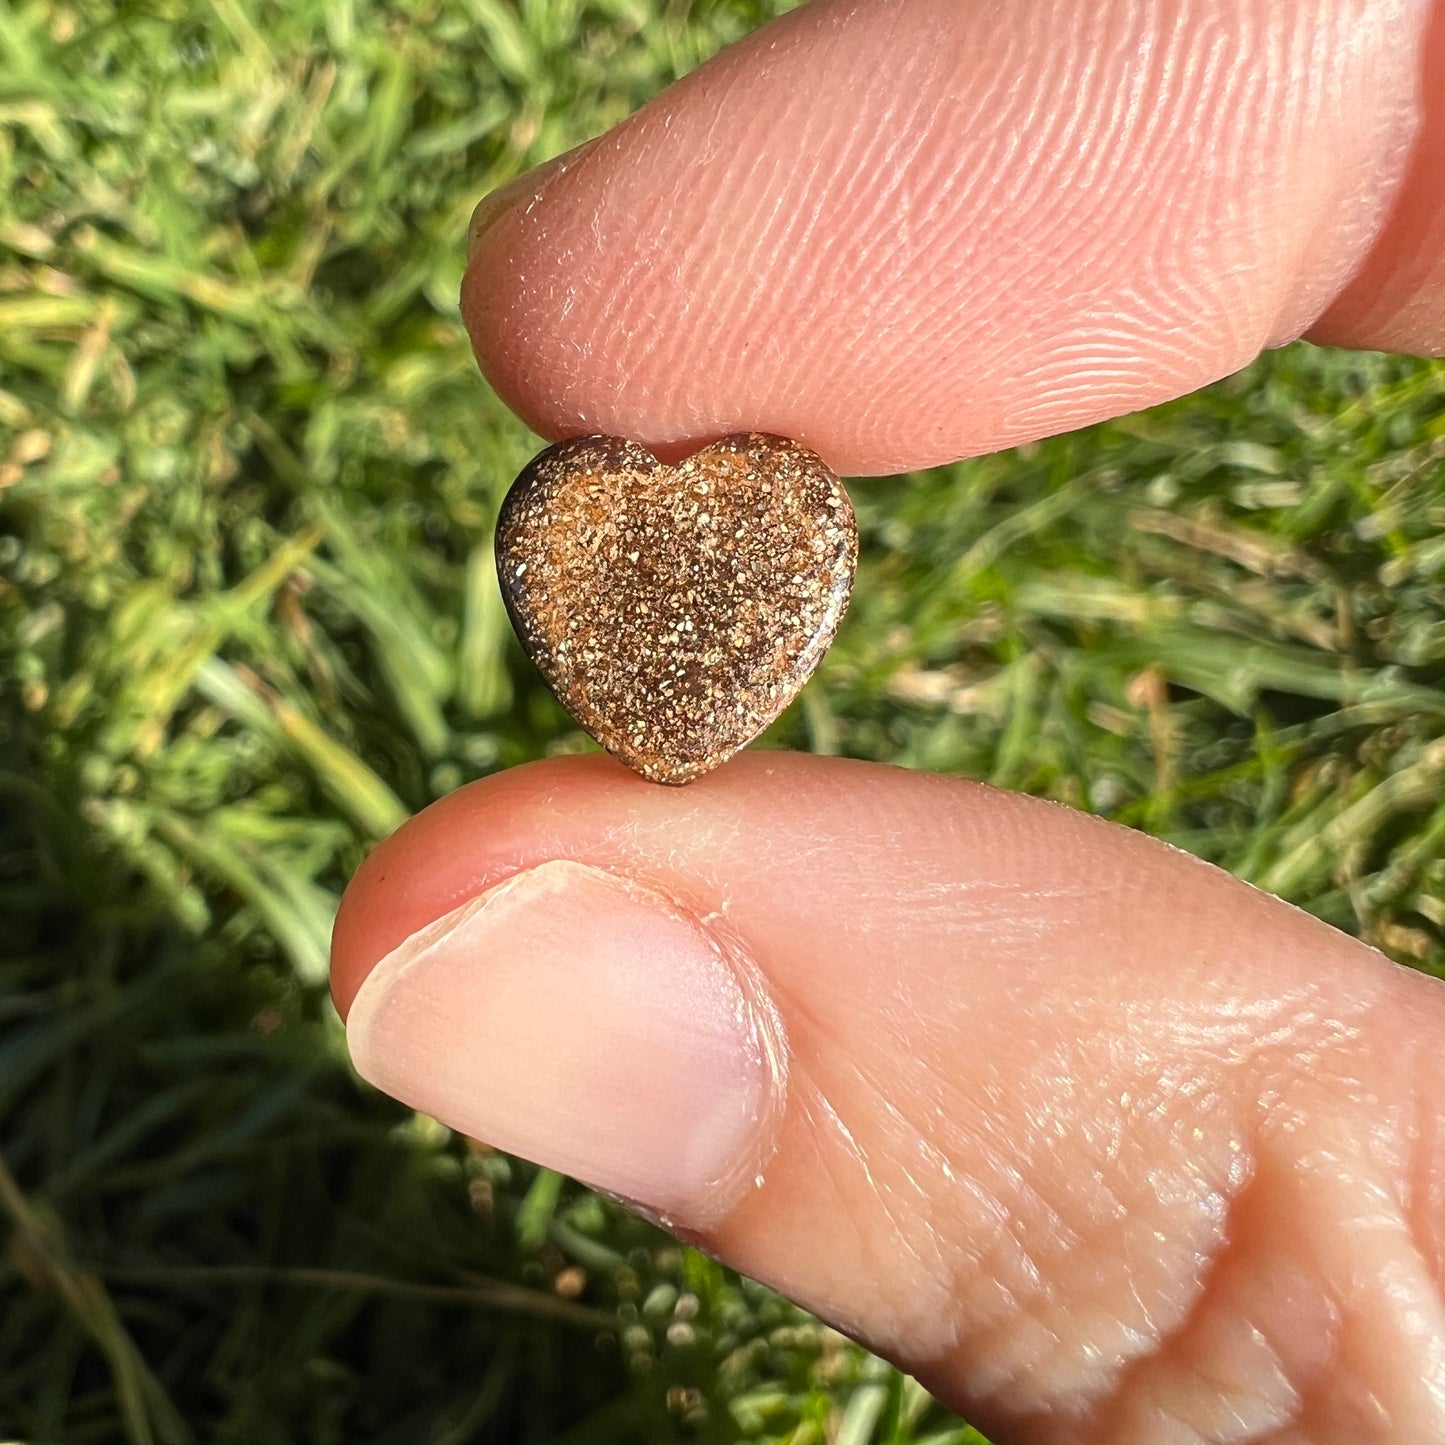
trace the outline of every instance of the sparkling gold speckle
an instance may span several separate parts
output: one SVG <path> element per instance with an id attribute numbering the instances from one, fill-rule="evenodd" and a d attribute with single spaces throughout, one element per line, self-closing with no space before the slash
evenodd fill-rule
<path id="1" fill-rule="evenodd" d="M 565 708 L 607 749 L 653 782 L 686 783 L 720 764 L 774 721 L 810 676 L 830 644 L 847 604 L 856 561 L 856 530 L 851 506 L 840 482 L 813 453 L 791 440 L 752 433 L 729 437 L 669 468 L 636 443 L 605 437 L 580 438 L 548 448 L 524 470 L 504 501 L 497 532 L 498 571 L 507 608 L 527 651 Z"/>

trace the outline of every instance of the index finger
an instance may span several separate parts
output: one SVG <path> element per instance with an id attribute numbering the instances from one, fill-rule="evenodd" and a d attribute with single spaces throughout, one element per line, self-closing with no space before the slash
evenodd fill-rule
<path id="1" fill-rule="evenodd" d="M 504 399 L 544 436 L 621 433 L 663 451 L 747 428 L 794 436 L 846 473 L 888 473 L 997 449 L 1167 399 L 1225 374 L 1319 322 L 1329 340 L 1445 352 L 1445 191 L 1437 172 L 1445 140 L 1445 0 L 1029 0 L 990 6 L 949 0 L 815 0 L 721 54 L 609 134 L 479 209 L 462 306 L 482 368 Z"/>

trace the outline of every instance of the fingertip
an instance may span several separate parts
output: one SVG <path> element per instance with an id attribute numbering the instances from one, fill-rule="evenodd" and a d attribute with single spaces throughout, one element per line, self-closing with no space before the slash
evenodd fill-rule
<path id="1" fill-rule="evenodd" d="M 558 171 L 527 181 L 484 229 L 466 276 L 462 305 L 481 367 L 505 401 L 545 437 L 604 432 L 632 437 L 660 453 L 740 429 L 791 435 L 846 474 L 892 473 L 1022 442 L 1175 396 L 1224 374 L 1309 327 L 1368 251 L 1403 165 L 1423 13 L 1409 0 L 1367 6 L 1339 0 L 1301 9 L 1240 0 L 1226 8 L 1064 0 L 1012 6 L 959 7 L 954 0 L 814 0 L 714 58 Z"/>

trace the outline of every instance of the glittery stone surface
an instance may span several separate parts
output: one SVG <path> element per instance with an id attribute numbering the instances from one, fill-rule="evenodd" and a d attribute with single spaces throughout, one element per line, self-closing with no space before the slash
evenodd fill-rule
<path id="1" fill-rule="evenodd" d="M 497 561 L 503 597 L 525 648 L 565 708 L 608 750 L 653 782 L 683 784 L 718 766 L 771 723 L 804 685 L 830 644 L 848 602 L 856 561 L 856 524 L 845 489 L 814 453 L 789 439 L 740 433 L 670 467 L 633 442 L 604 437 L 578 438 L 547 449 L 524 470 L 504 501 L 497 529 Z"/>

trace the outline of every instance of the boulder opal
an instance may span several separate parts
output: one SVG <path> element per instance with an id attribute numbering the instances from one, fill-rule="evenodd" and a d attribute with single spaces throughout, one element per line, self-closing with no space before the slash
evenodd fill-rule
<path id="1" fill-rule="evenodd" d="M 564 707 L 602 746 L 650 781 L 686 784 L 724 761 L 767 727 L 796 695 L 826 653 L 847 605 L 856 564 L 857 534 L 851 504 L 839 479 L 809 449 L 784 438 L 752 433 L 726 437 L 674 466 L 662 463 L 639 444 L 610 437 L 584 437 L 558 443 L 532 461 L 509 490 L 498 520 L 496 555 L 502 594 L 524 647 Z"/>

